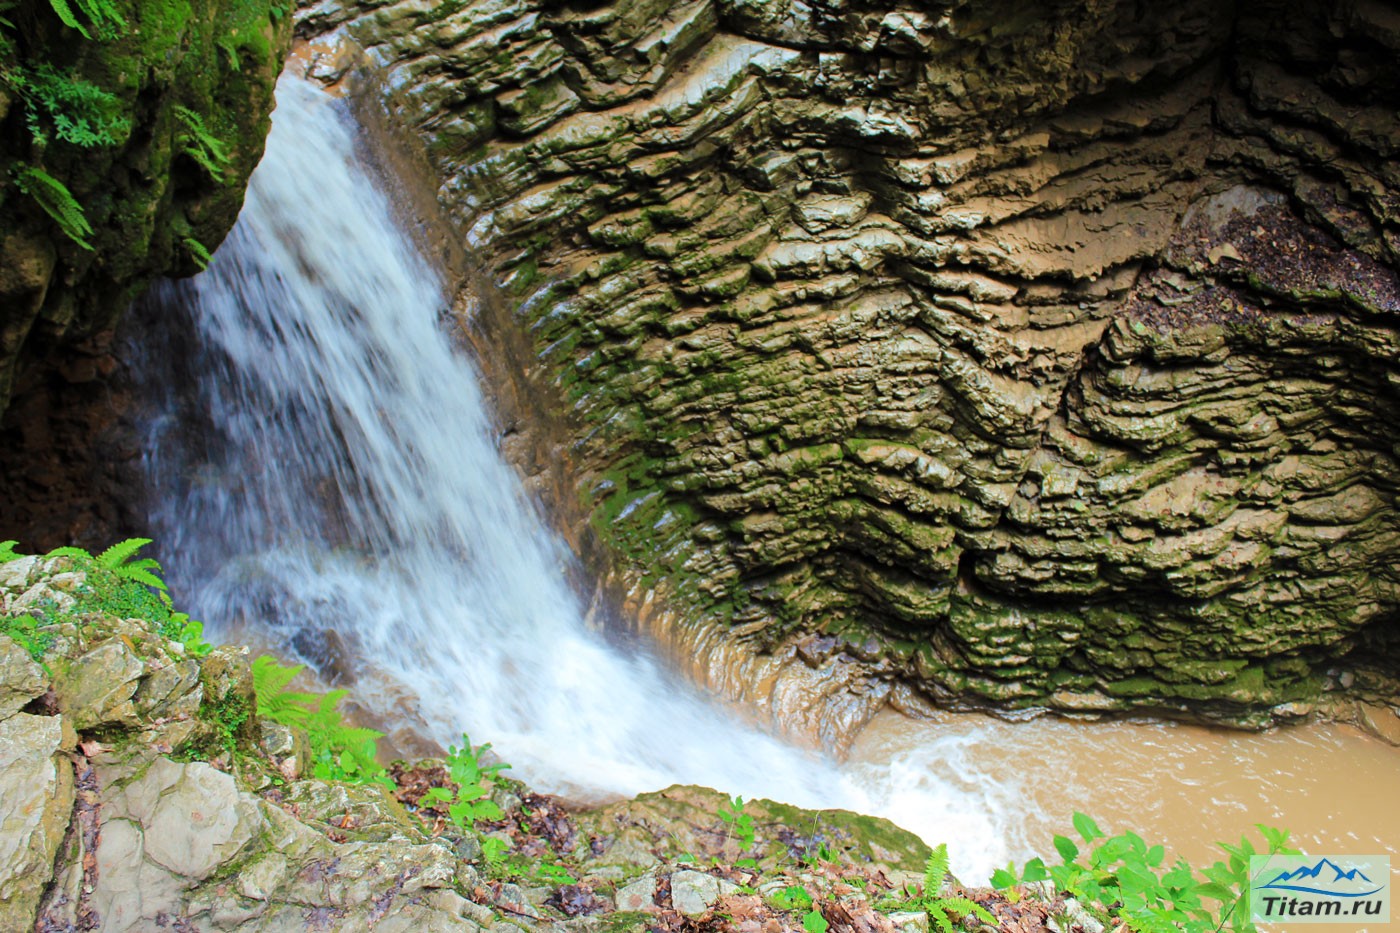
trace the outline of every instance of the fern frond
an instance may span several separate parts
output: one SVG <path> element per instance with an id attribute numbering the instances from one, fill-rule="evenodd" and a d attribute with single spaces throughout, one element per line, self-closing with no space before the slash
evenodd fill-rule
<path id="1" fill-rule="evenodd" d="M 26 122 L 35 140 L 47 140 L 50 125 L 60 140 L 86 148 L 118 145 L 129 136 L 131 121 L 116 96 L 80 76 L 74 70 L 60 71 L 47 62 L 32 68 L 20 66 L 10 71 L 10 82 L 20 93 L 25 105 Z"/>
<path id="2" fill-rule="evenodd" d="M 953 927 L 946 913 L 939 909 L 934 908 L 927 910 L 927 915 L 936 927 L 943 933 L 953 933 Z"/>
<path id="3" fill-rule="evenodd" d="M 85 250 L 93 249 L 86 239 L 94 234 L 81 206 L 63 183 L 37 167 L 25 166 L 14 173 L 15 182 L 19 189 L 30 196 L 57 223 L 64 234 Z"/>
<path id="4" fill-rule="evenodd" d="M 940 899 L 940 905 L 944 911 L 952 911 L 963 916 L 972 915 L 987 923 L 995 924 L 996 920 L 983 906 L 968 898 L 960 896 L 953 896 Z"/>
<path id="5" fill-rule="evenodd" d="M 88 560 L 92 560 L 92 555 L 84 549 L 73 546 L 63 546 L 52 550 L 45 554 L 46 558 L 52 558 L 64 556 Z"/>
<path id="6" fill-rule="evenodd" d="M 86 38 L 91 38 L 90 34 L 78 20 L 72 9 L 65 0 L 49 0 L 52 9 L 64 25 L 76 30 Z"/>
<path id="7" fill-rule="evenodd" d="M 345 726 L 341 725 L 330 733 L 330 744 L 334 746 L 352 748 L 362 748 L 368 743 L 374 743 L 385 735 L 375 730 L 367 728 Z"/>
<path id="8" fill-rule="evenodd" d="M 145 546 L 151 543 L 151 538 L 129 538 L 112 545 L 99 554 L 95 559 L 99 566 L 109 569 L 114 569 L 125 563 Z"/>
<path id="9" fill-rule="evenodd" d="M 5 541 L 0 541 L 0 564 L 7 563 L 23 556 L 14 550 L 18 542 L 15 540 L 7 540 Z"/>
<path id="10" fill-rule="evenodd" d="M 936 897 L 941 889 L 946 878 L 949 868 L 949 857 L 946 843 L 941 843 L 931 851 L 926 863 L 924 875 L 925 896 Z"/>
<path id="11" fill-rule="evenodd" d="M 207 268 L 212 261 L 212 256 L 208 249 L 198 240 L 193 237 L 185 236 L 181 242 L 189 252 L 198 269 L 202 271 Z"/>
<path id="12" fill-rule="evenodd" d="M 311 712 L 311 708 L 317 702 L 312 694 L 286 690 L 288 684 L 304 669 L 303 665 L 287 666 L 280 664 L 270 656 L 264 655 L 255 659 L 252 665 L 255 698 L 259 714 L 274 721 L 287 725 L 303 725 Z"/>
<path id="13" fill-rule="evenodd" d="M 162 566 L 148 558 L 135 563 L 128 563 L 116 569 L 116 574 L 124 580 L 131 580 L 135 583 L 143 583 L 147 586 L 156 588 L 164 593 L 169 590 L 164 581 L 150 571 L 150 567 L 160 570 Z"/>
<path id="14" fill-rule="evenodd" d="M 223 182 L 223 172 L 231 161 L 226 145 L 208 130 L 201 115 L 186 107 L 177 105 L 172 109 L 176 117 L 187 130 L 176 138 L 185 154 L 189 156 L 208 173 L 215 182 Z"/>
<path id="15" fill-rule="evenodd" d="M 315 712 L 319 715 L 327 716 L 334 715 L 338 717 L 339 713 L 337 709 L 340 702 L 348 695 L 349 691 L 345 689 L 333 689 L 320 696 L 318 706 Z"/>

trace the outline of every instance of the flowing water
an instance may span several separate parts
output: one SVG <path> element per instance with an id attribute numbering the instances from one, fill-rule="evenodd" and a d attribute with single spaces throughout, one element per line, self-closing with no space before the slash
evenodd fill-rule
<path id="1" fill-rule="evenodd" d="M 1338 756 L 1366 760 L 1367 778 L 1394 773 L 1397 756 L 1364 738 L 1189 738 L 1177 726 L 1088 727 L 1052 722 L 1015 726 L 968 716 L 918 722 L 882 713 L 842 765 L 764 732 L 639 653 L 617 648 L 586 627 L 569 556 L 524 497 L 500 453 L 473 364 L 455 348 L 442 311 L 450 301 L 437 275 L 397 227 L 391 204 L 365 165 L 352 121 L 341 102 L 285 77 L 264 161 L 254 175 L 240 221 L 209 270 L 189 282 L 161 286 L 143 310 L 140 370 L 155 414 L 145 448 L 153 534 L 169 559 L 173 585 L 216 638 L 238 633 L 354 679 L 353 657 L 370 660 L 379 679 L 366 676 L 354 685 L 385 713 L 417 720 L 442 744 L 464 731 L 492 743 L 536 787 L 575 794 L 643 792 L 681 781 L 808 806 L 846 807 L 890 816 L 932 841 L 955 840 L 955 868 L 972 881 L 1032 847 L 1047 850 L 1047 826 L 1067 822 L 1070 806 L 1129 821 L 1158 802 L 1182 798 L 1212 814 L 1185 834 L 1172 824 L 1183 817 L 1162 802 L 1162 830 L 1189 850 L 1201 837 L 1236 835 L 1255 819 L 1290 823 L 1288 807 L 1262 807 L 1216 787 L 1212 775 L 1233 773 L 1269 801 L 1279 780 L 1267 762 L 1239 773 L 1229 750 L 1277 746 L 1271 753 L 1305 762 L 1282 780 L 1320 781 L 1306 770 Z M 1396 805 L 1375 794 L 1360 807 L 1336 801 L 1338 828 L 1373 850 L 1400 830 Z M 1212 759 L 1198 751 L 1213 741 L 1221 750 Z"/>

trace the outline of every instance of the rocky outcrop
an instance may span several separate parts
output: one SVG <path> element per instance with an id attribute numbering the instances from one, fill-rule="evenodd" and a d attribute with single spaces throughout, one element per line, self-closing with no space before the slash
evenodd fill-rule
<path id="1" fill-rule="evenodd" d="M 216 248 L 236 220 L 248 176 L 262 155 L 275 83 L 289 39 L 290 10 L 274 0 L 254 2 L 123 0 L 79 4 L 75 21 L 87 35 L 63 25 L 57 12 L 70 4 L 27 0 L 12 6 L 0 31 L 0 362 L 0 412 L 4 411 L 17 379 L 87 383 L 111 373 L 111 360 L 89 340 L 110 329 L 131 301 L 155 276 L 192 273 L 203 263 L 203 251 Z M 64 188 L 80 210 L 91 233 L 67 234 L 52 214 L 65 214 L 62 195 L 27 173 L 37 170 Z M 53 356 L 53 372 L 39 365 Z"/>
<path id="2" fill-rule="evenodd" d="M 203 930 L 363 929 L 368 920 L 393 912 L 397 922 L 382 929 L 480 930 L 454 908 L 452 886 L 475 876 L 447 849 L 433 843 L 377 788 L 369 808 L 396 831 L 366 840 L 334 839 L 313 825 L 334 798 L 296 781 L 301 808 L 278 806 L 285 778 L 250 739 L 251 683 L 245 654 L 229 648 L 197 660 L 147 620 L 112 613 L 140 608 L 111 591 L 95 592 L 68 558 L 27 558 L 0 564 L 0 626 L 21 638 L 0 637 L 0 799 L 4 800 L 0 844 L 6 854 L 0 878 L 0 925 L 6 929 Z"/>
<path id="3" fill-rule="evenodd" d="M 807 4 L 714 0 L 561 4 L 539 0 L 327 3 L 302 10 L 308 37 L 348 31 L 384 69 L 396 118 L 419 134 L 442 181 L 438 200 L 510 296 L 512 310 L 577 419 L 571 458 L 594 529 L 637 585 L 662 588 L 697 619 L 720 619 L 763 650 L 786 651 L 803 638 L 810 664 L 859 657 L 876 678 L 909 680 L 935 700 L 1092 711 L 1146 706 L 1250 723 L 1303 712 L 1340 674 L 1360 692 L 1394 693 L 1397 608 L 1396 415 L 1400 225 L 1395 12 L 1372 0 L 1157 4 L 966 0 L 911 6 L 830 0 Z M 338 78 L 342 60 L 326 54 L 311 72 Z"/>
<path id="4" fill-rule="evenodd" d="M 765 905 L 746 884 L 765 876 L 763 894 L 804 885 L 823 911 L 861 914 L 872 933 L 895 933 L 893 922 L 871 908 L 874 898 L 919 873 L 930 849 L 886 820 L 840 811 L 808 811 L 769 801 L 741 802 L 748 833 L 734 832 L 721 817 L 736 802 L 707 788 L 679 787 L 584 810 L 513 783 L 495 788 L 501 819 L 464 825 L 444 819 L 449 810 L 424 799 L 431 787 L 456 792 L 442 760 L 394 764 L 395 782 L 356 784 L 310 778 L 306 734 L 260 717 L 246 649 L 218 648 L 172 637 L 159 604 L 146 588 L 67 557 L 5 559 L 0 556 L 0 639 L 0 927 L 9 930 L 392 931 L 535 933 L 545 928 L 573 931 L 679 929 L 684 915 L 719 933 L 737 910 L 762 920 L 744 931 L 797 929 L 791 906 Z M 985 891 L 984 901 L 1013 904 Z M 1041 918 L 1056 898 L 1048 891 Z"/>

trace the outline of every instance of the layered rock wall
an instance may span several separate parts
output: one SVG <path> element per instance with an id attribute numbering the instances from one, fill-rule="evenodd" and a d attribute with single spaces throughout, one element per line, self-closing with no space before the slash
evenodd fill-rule
<path id="1" fill-rule="evenodd" d="M 1382 3 L 944 2 L 901 6 L 844 0 L 563 3 L 537 0 L 315 4 L 302 12 L 307 36 L 346 29 L 384 66 L 399 120 L 420 134 L 443 182 L 438 198 L 503 286 L 579 424 L 573 456 L 596 529 L 645 585 L 663 584 L 699 615 L 724 619 L 762 648 L 825 630 L 814 650 L 880 660 L 882 675 L 910 678 L 931 695 L 1084 710 L 1148 704 L 1238 719 L 1263 708 L 1300 712 L 1340 668 L 1377 691 L 1395 668 L 1397 367 L 1400 102 L 1400 15 Z"/>

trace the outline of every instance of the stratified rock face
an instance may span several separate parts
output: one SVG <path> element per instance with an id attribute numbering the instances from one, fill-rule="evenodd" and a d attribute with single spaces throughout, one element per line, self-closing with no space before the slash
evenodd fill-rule
<path id="1" fill-rule="evenodd" d="M 102 0 L 91 7 L 114 10 L 124 23 L 96 27 L 81 10 L 77 18 L 90 37 L 64 26 L 49 0 L 22 0 L 10 7 L 0 31 L 0 414 L 5 410 L 15 382 L 56 350 L 62 379 L 87 383 L 102 376 L 102 353 L 73 347 L 108 328 L 155 276 L 195 272 L 202 251 L 217 248 L 237 217 L 248 175 L 261 157 L 273 102 L 273 90 L 290 37 L 290 5 L 280 0 Z M 22 191 L 21 178 L 35 168 L 67 188 L 91 228 L 87 249 L 63 232 L 33 193 Z M 93 104 L 93 93 L 108 97 Z"/>
<path id="2" fill-rule="evenodd" d="M 516 312 L 580 420 L 576 455 L 596 528 L 648 583 L 662 578 L 700 614 L 728 618 L 763 645 L 820 627 L 879 655 L 931 693 L 1078 710 L 1152 704 L 1229 717 L 1317 694 L 1326 667 L 1394 655 L 1399 531 L 1395 509 L 1400 237 L 1400 15 L 1379 2 L 936 2 L 903 6 L 846 0 L 563 3 L 520 0 L 322 4 L 304 11 L 309 33 L 344 25 L 386 66 L 401 120 L 422 134 L 443 180 L 439 198 L 514 297 Z"/>

